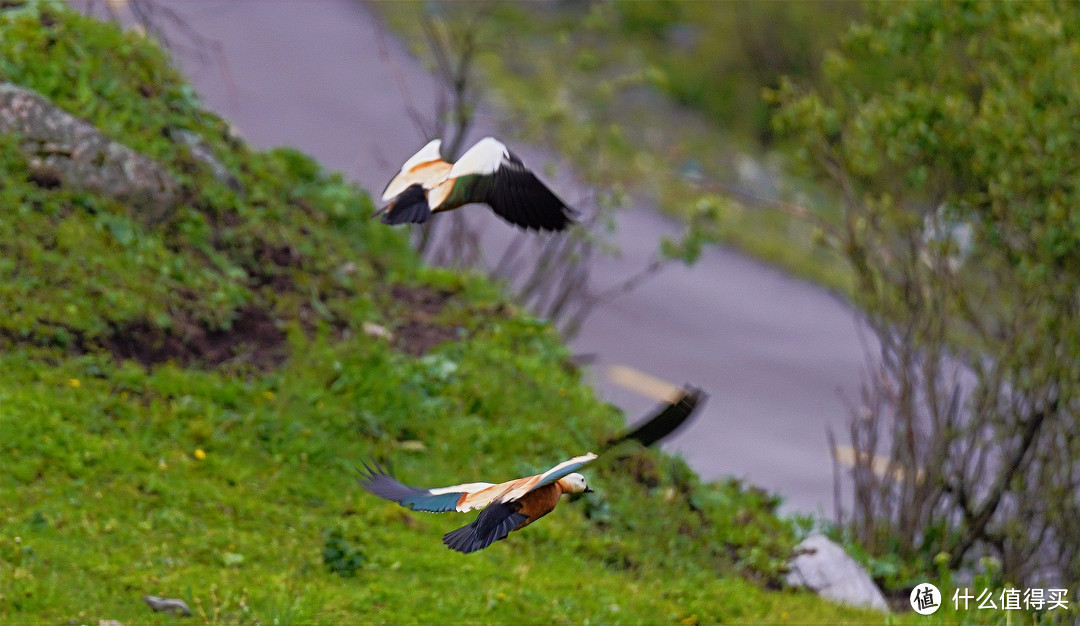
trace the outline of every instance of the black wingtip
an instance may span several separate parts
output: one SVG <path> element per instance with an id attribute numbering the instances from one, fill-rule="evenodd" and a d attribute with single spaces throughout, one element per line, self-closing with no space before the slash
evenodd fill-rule
<path id="1" fill-rule="evenodd" d="M 399 482 L 385 469 L 377 461 L 372 460 L 370 465 L 365 461 L 360 461 L 365 469 L 355 468 L 360 475 L 358 482 L 363 489 L 374 495 L 403 505 L 403 501 L 412 498 L 417 494 L 424 491 Z"/>
<path id="2" fill-rule="evenodd" d="M 569 227 L 576 223 L 576 218 L 578 214 L 574 209 L 568 206 L 564 205 L 559 213 L 554 215 L 550 223 L 540 228 L 543 230 L 549 230 L 555 232 L 560 232 L 564 231 Z"/>
<path id="3" fill-rule="evenodd" d="M 370 485 L 378 482 L 381 477 L 391 478 L 390 474 L 376 461 L 372 459 L 369 466 L 368 461 L 361 460 L 361 464 L 363 465 L 363 469 L 357 467 L 355 468 L 359 475 L 358 482 L 365 489 L 370 491 Z"/>
<path id="4" fill-rule="evenodd" d="M 518 225 L 526 229 L 532 228 L 538 231 L 558 233 L 566 230 L 575 223 L 579 212 L 564 203 L 552 194 L 551 197 L 555 199 L 558 205 L 550 205 L 539 210 L 534 210 L 529 214 L 530 222 Z"/>
<path id="5" fill-rule="evenodd" d="M 563 232 L 574 220 L 576 211 L 570 207 L 516 158 L 511 155 L 508 159 L 504 159 L 500 167 L 493 175 L 473 177 L 469 183 L 469 201 L 486 203 L 502 218 L 513 225 L 526 230 Z"/>
<path id="6" fill-rule="evenodd" d="M 579 212 L 565 203 L 548 190 L 550 200 L 555 201 L 545 206 L 534 206 L 529 213 L 529 223 L 516 224 L 526 229 L 531 228 L 543 232 L 561 232 L 576 223 Z"/>
<path id="7" fill-rule="evenodd" d="M 709 396 L 702 390 L 692 385 L 684 385 L 682 396 L 675 401 L 662 404 L 646 422 L 623 435 L 611 440 L 606 444 L 605 450 L 628 440 L 635 440 L 645 447 L 650 446 L 668 437 L 685 425 L 689 420 L 705 402 Z"/>

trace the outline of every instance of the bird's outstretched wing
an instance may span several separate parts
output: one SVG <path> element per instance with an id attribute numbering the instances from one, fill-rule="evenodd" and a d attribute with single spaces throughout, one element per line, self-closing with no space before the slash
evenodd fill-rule
<path id="1" fill-rule="evenodd" d="M 506 484 L 509 488 L 497 498 L 498 502 L 511 502 L 538 488 L 552 483 L 582 468 L 596 459 L 599 455 L 588 453 L 562 462 L 541 474 L 519 479 Z"/>
<path id="2" fill-rule="evenodd" d="M 426 185 L 430 187 L 434 182 L 444 178 L 452 166 L 441 159 L 440 152 L 441 140 L 435 139 L 429 142 L 403 164 L 398 174 L 388 183 L 381 196 L 382 201 L 387 202 L 402 193 L 405 189 L 414 184 Z"/>
<path id="3" fill-rule="evenodd" d="M 364 470 L 357 469 L 361 475 L 360 484 L 364 489 L 377 496 L 395 502 L 413 510 L 429 512 L 464 512 L 485 506 L 502 490 L 491 488 L 500 486 L 489 483 L 477 482 L 432 489 L 419 488 L 406 485 L 396 480 L 377 463 L 372 463 L 373 467 L 364 462 Z M 486 491 L 493 493 L 488 499 L 469 497 Z"/>
<path id="4" fill-rule="evenodd" d="M 435 139 L 428 143 L 404 163 L 400 171 L 387 185 L 382 194 L 381 198 L 386 204 L 374 212 L 372 217 L 382 215 L 381 221 L 386 224 L 419 223 L 426 221 L 432 212 L 427 195 L 428 191 L 446 180 L 446 175 L 453 166 L 440 158 L 441 140 Z"/>
<path id="5" fill-rule="evenodd" d="M 682 395 L 674 401 L 661 404 L 647 420 L 639 426 L 609 441 L 601 452 L 601 454 L 628 440 L 636 440 L 643 446 L 648 447 L 669 436 L 681 427 L 695 412 L 698 407 L 703 405 L 707 395 L 700 389 L 688 385 L 683 388 Z M 503 484 L 514 485 L 498 498 L 498 502 L 508 502 L 519 499 L 528 492 L 552 483 L 569 474 L 578 471 L 586 465 L 597 459 L 599 455 L 590 453 L 567 460 L 536 476 L 523 478 Z"/>
<path id="6" fill-rule="evenodd" d="M 512 153 L 501 142 L 489 137 L 480 141 L 464 154 L 451 169 L 447 177 L 456 180 L 446 205 L 455 206 L 476 202 L 488 204 L 497 214 L 512 224 L 527 229 L 558 231 L 564 230 L 573 221 L 574 211 L 559 198 L 543 183 Z"/>
<path id="7" fill-rule="evenodd" d="M 564 230 L 572 221 L 573 211 L 510 152 L 498 170 L 491 175 L 491 179 L 486 189 L 478 188 L 476 192 L 486 192 L 478 201 L 485 202 L 491 206 L 494 212 L 513 224 L 526 228 L 555 231 Z"/>
<path id="8" fill-rule="evenodd" d="M 682 395 L 674 401 L 662 404 L 655 409 L 653 416 L 637 427 L 607 442 L 604 451 L 629 440 L 636 440 L 643 446 L 647 447 L 669 436 L 686 423 L 699 407 L 703 406 L 708 396 L 702 390 L 686 384 L 682 391 Z"/>

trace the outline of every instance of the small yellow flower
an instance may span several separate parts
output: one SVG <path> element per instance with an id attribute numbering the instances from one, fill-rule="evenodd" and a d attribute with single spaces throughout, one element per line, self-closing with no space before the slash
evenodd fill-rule
<path id="1" fill-rule="evenodd" d="M 76 389 L 80 387 L 81 385 L 81 381 L 77 378 L 71 378 L 68 382 L 69 386 Z"/>
<path id="2" fill-rule="evenodd" d="M 275 394 L 274 392 L 270 390 L 265 390 L 262 395 L 265 399 L 269 401 L 273 401 L 275 398 Z"/>
<path id="3" fill-rule="evenodd" d="M 194 458 L 200 461 L 205 460 L 206 454 L 201 448 L 197 448 L 194 452 Z"/>

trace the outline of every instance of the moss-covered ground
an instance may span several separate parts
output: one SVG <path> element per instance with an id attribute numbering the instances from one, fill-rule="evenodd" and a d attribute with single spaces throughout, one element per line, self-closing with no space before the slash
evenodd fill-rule
<path id="1" fill-rule="evenodd" d="M 469 518 L 416 514 L 359 490 L 355 468 L 363 458 L 387 460 L 405 482 L 429 486 L 527 475 L 596 446 L 623 426 L 624 417 L 592 396 L 551 326 L 513 310 L 486 280 L 423 267 L 401 233 L 371 220 L 369 196 L 295 151 L 254 152 L 232 136 L 226 122 L 202 110 L 192 92 L 153 43 L 46 2 L 0 11 L 0 79 L 28 87 L 166 166 L 183 185 L 186 203 L 162 223 L 148 224 L 128 207 L 94 194 L 38 186 L 16 137 L 0 136 L 0 618 L 5 623 L 185 623 L 181 618 L 149 612 L 142 595 L 181 598 L 199 623 L 880 623 L 885 618 L 778 587 L 779 572 L 799 534 L 795 524 L 775 516 L 776 499 L 735 481 L 703 484 L 678 457 L 634 449 L 590 466 L 589 479 L 597 493 L 565 503 L 546 519 L 477 554 L 463 556 L 443 548 L 439 537 Z M 187 146 L 171 141 L 177 129 L 197 133 L 240 184 L 220 182 Z"/>

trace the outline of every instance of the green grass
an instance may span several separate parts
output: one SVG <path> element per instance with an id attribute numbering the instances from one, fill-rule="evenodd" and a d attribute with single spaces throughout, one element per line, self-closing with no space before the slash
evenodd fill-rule
<path id="1" fill-rule="evenodd" d="M 231 137 L 226 123 L 203 110 L 154 44 L 47 3 L 14 11 L 0 11 L 0 71 L 6 79 L 38 91 L 164 164 L 182 181 L 191 201 L 163 224 L 147 226 L 127 206 L 89 194 L 36 187 L 14 138 L 0 138 L 0 482 L 0 619 L 6 623 L 176 623 L 178 618 L 149 612 L 142 595 L 184 598 L 198 623 L 514 622 L 519 623 L 881 623 L 881 615 L 832 605 L 804 592 L 776 591 L 780 569 L 799 533 L 794 522 L 775 516 L 776 499 L 735 481 L 703 484 L 681 459 L 650 451 L 627 451 L 588 468 L 595 494 L 567 502 L 549 517 L 478 554 L 464 556 L 443 548 L 439 537 L 470 517 L 417 514 L 371 496 L 356 486 L 356 464 L 373 457 L 389 461 L 405 482 L 433 486 L 475 479 L 501 480 L 536 472 L 592 448 L 621 429 L 625 418 L 592 395 L 551 326 L 514 311 L 492 285 L 478 277 L 422 267 L 401 232 L 371 221 L 368 195 L 293 150 L 256 153 Z M 161 132 L 172 125 L 198 132 L 241 183 L 241 192 L 222 184 Z M 399 331 L 425 325 L 450 340 L 416 357 L 363 330 L 365 321 Z M 275 329 L 244 335 L 254 314 Z"/>

